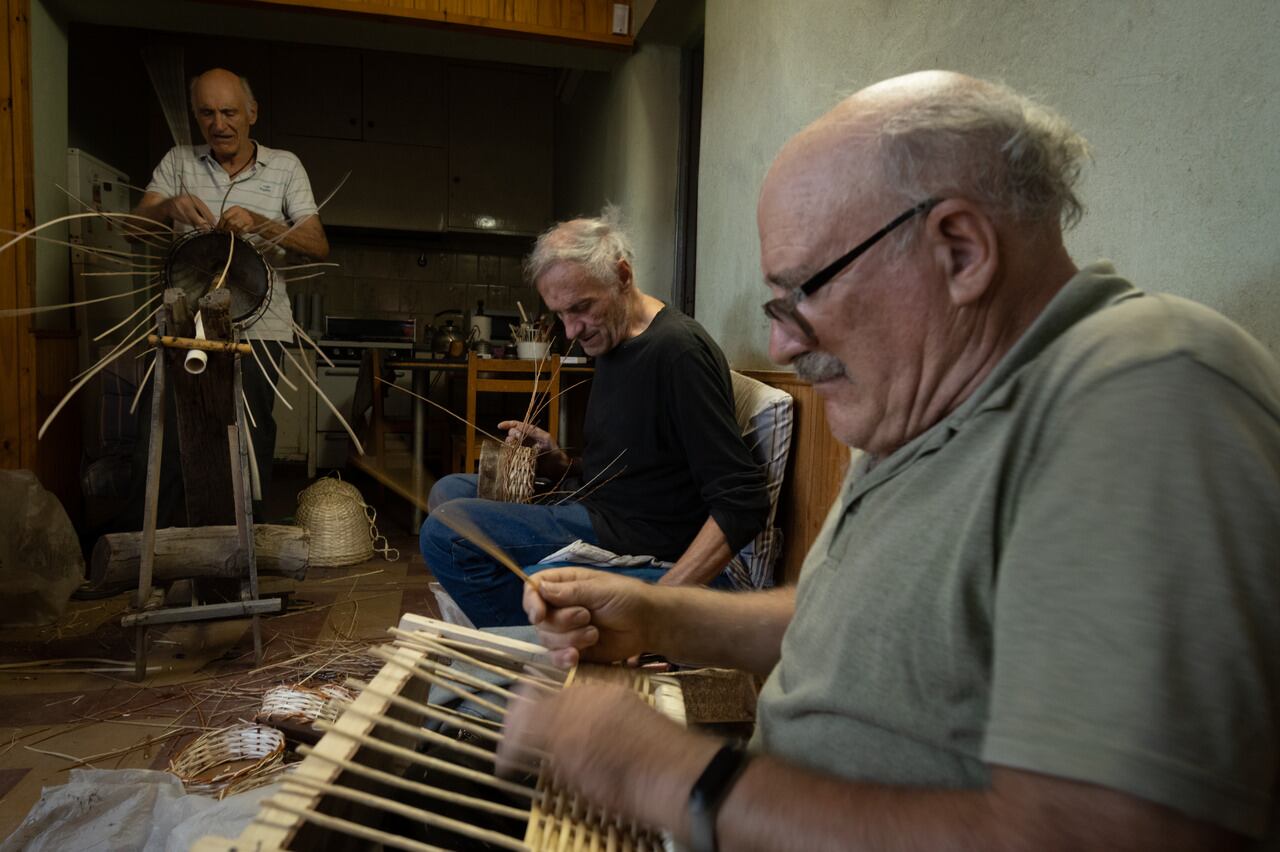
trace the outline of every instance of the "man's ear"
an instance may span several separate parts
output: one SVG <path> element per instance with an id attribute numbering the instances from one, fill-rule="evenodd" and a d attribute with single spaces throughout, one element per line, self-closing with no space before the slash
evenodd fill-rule
<path id="1" fill-rule="evenodd" d="M 629 262 L 624 259 L 619 259 L 616 270 L 619 283 L 619 291 L 622 292 L 629 290 L 633 283 L 633 274 Z"/>
<path id="2" fill-rule="evenodd" d="M 934 256 L 945 274 L 950 300 L 958 307 L 970 305 L 980 300 L 986 293 L 998 270 L 999 254 L 999 236 L 994 223 L 988 214 L 979 207 L 964 199 L 946 199 L 935 206 L 928 215 L 925 232 L 934 243 Z"/>
<path id="3" fill-rule="evenodd" d="M 252 101 L 249 105 L 247 111 L 248 122 L 250 126 L 255 126 L 258 115 L 258 106 L 256 101 Z"/>

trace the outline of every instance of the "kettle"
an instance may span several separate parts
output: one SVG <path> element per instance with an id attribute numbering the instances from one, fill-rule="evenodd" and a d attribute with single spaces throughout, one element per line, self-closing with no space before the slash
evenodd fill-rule
<path id="1" fill-rule="evenodd" d="M 461 345 L 464 339 L 459 324 L 461 317 L 460 312 L 452 311 L 442 311 L 435 316 L 437 320 L 446 315 L 451 314 L 455 315 L 446 319 L 443 325 L 437 324 L 432 337 L 431 348 L 433 355 L 443 357 L 453 354 L 452 349 L 461 347 L 454 347 L 455 340 Z"/>

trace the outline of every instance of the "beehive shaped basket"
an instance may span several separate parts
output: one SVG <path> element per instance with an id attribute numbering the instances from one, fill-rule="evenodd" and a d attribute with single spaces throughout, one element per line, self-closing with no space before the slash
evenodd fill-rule
<path id="1" fill-rule="evenodd" d="M 323 478 L 301 492 L 295 517 L 297 524 L 308 530 L 310 538 L 310 564 L 319 567 L 335 567 L 357 564 L 371 558 L 373 553 L 373 538 L 368 508 L 355 486 L 337 479 Z"/>

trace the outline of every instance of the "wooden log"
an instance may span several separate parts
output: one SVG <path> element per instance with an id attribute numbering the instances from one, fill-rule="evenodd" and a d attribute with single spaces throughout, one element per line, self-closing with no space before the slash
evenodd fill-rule
<path id="1" fill-rule="evenodd" d="M 192 578 L 241 578 L 237 559 L 237 528 L 231 525 L 188 528 L 175 527 L 155 531 L 154 581 L 163 583 Z M 304 579 L 309 562 L 309 535 L 302 527 L 279 525 L 254 525 L 254 546 L 260 574 Z M 142 546 L 142 533 L 129 532 L 103 535 L 95 545 L 91 559 L 89 578 L 94 587 L 110 588 L 137 582 Z"/>

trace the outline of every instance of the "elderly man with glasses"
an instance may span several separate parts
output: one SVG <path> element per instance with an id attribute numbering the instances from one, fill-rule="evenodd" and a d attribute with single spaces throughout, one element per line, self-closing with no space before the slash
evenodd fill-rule
<path id="1" fill-rule="evenodd" d="M 786 144 L 762 187 L 758 217 L 773 357 L 815 383 L 836 437 L 865 452 L 853 467 L 794 587 L 734 597 L 703 589 L 684 594 L 573 569 L 546 572 L 524 598 L 529 617 L 561 662 L 617 659 L 647 648 L 684 662 L 740 667 L 768 677 L 759 698 L 756 733 L 748 750 L 668 723 L 621 691 L 585 686 L 517 707 L 507 718 L 505 756 L 535 746 L 585 799 L 669 830 L 696 849 L 1179 849 L 1276 848 L 1280 742 L 1280 365 L 1241 329 L 1203 306 L 1136 289 L 1104 262 L 1077 269 L 1061 234 L 1081 213 L 1073 188 L 1087 147 L 1059 116 L 1003 87 L 952 73 L 927 72 L 883 82 L 853 95 Z"/>

